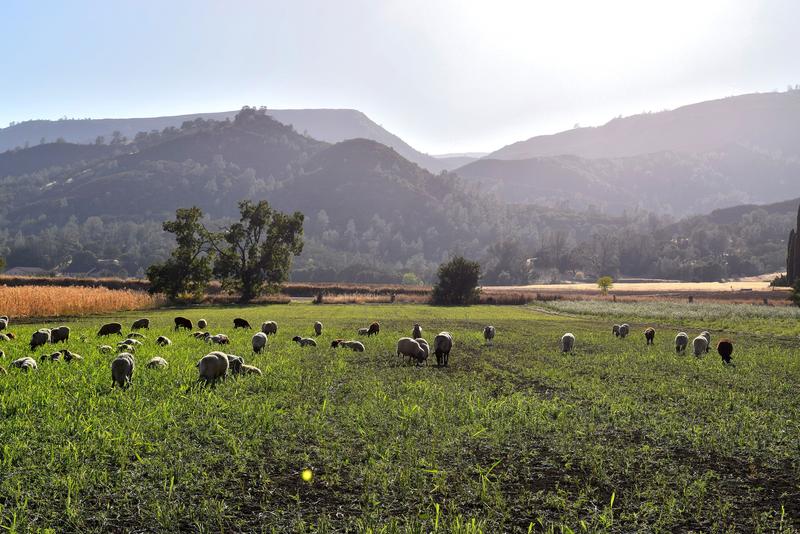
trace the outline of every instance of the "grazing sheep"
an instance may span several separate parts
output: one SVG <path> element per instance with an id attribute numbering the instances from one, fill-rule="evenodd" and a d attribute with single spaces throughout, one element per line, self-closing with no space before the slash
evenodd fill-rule
<path id="1" fill-rule="evenodd" d="M 352 340 L 350 341 L 344 341 L 340 342 L 339 346 L 350 349 L 355 352 L 365 352 L 365 346 L 359 341 Z"/>
<path id="2" fill-rule="evenodd" d="M 265 348 L 267 344 L 267 335 L 262 332 L 258 332 L 253 335 L 251 340 L 253 352 L 257 354 L 261 352 Z"/>
<path id="3" fill-rule="evenodd" d="M 80 361 L 84 359 L 80 354 L 73 353 L 67 349 L 63 349 L 59 352 L 63 355 L 63 360 L 68 363 L 75 361 Z"/>
<path id="4" fill-rule="evenodd" d="M 182 328 L 190 331 L 193 330 L 193 326 L 192 321 L 184 317 L 174 317 L 174 330 L 176 331 Z"/>
<path id="5" fill-rule="evenodd" d="M 274 321 L 267 321 L 261 324 L 261 330 L 266 336 L 272 335 L 276 335 L 278 330 L 278 324 Z"/>
<path id="6" fill-rule="evenodd" d="M 416 338 L 415 341 L 417 341 L 420 345 L 423 350 L 424 354 L 423 356 L 423 360 L 418 362 L 418 363 L 427 362 L 430 352 L 430 348 L 428 343 L 426 339 L 420 338 Z"/>
<path id="7" fill-rule="evenodd" d="M 693 340 L 693 347 L 694 355 L 698 357 L 702 356 L 704 354 L 708 351 L 708 341 L 706 337 L 700 335 Z"/>
<path id="8" fill-rule="evenodd" d="M 363 328 L 359 328 L 357 332 L 357 335 L 362 336 L 367 335 L 369 331 L 369 328 L 367 327 L 361 327 Z"/>
<path id="9" fill-rule="evenodd" d="M 242 364 L 239 368 L 238 374 L 249 374 L 262 375 L 262 371 L 258 368 L 254 366 L 250 365 Z"/>
<path id="10" fill-rule="evenodd" d="M 650 327 L 644 331 L 644 335 L 646 340 L 646 344 L 649 345 L 653 345 L 656 332 L 654 328 Z"/>
<path id="11" fill-rule="evenodd" d="M 209 332 L 197 331 L 191 334 L 194 338 L 199 339 L 208 337 L 210 334 Z"/>
<path id="12" fill-rule="evenodd" d="M 138 346 L 136 347 L 142 346 L 142 342 L 138 340 L 130 338 L 128 338 L 121 342 L 123 344 L 127 344 L 133 346 Z"/>
<path id="13" fill-rule="evenodd" d="M 731 357 L 734 349 L 733 345 L 731 341 L 727 339 L 723 339 L 719 341 L 717 346 L 717 350 L 722 359 L 723 363 L 727 365 L 732 363 Z"/>
<path id="14" fill-rule="evenodd" d="M 109 345 L 101 345 L 98 349 L 101 354 L 109 354 L 113 352 L 113 348 Z"/>
<path id="15" fill-rule="evenodd" d="M 122 325 L 119 323 L 109 323 L 101 326 L 101 327 L 97 335 L 98 337 L 107 336 L 112 334 L 116 334 L 122 336 Z"/>
<path id="16" fill-rule="evenodd" d="M 32 351 L 36 349 L 37 347 L 42 346 L 50 342 L 51 336 L 51 331 L 48 329 L 40 329 L 32 334 L 30 344 L 30 350 Z"/>
<path id="17" fill-rule="evenodd" d="M 422 334 L 422 329 L 420 325 L 421 324 L 415 323 L 412 330 L 412 335 L 410 336 L 414 339 L 419 338 L 421 338 Z"/>
<path id="18" fill-rule="evenodd" d="M 377 322 L 373 322 L 369 327 L 367 334 L 368 337 L 379 334 L 380 330 L 380 324 Z"/>
<path id="19" fill-rule="evenodd" d="M 322 333 L 323 328 L 323 324 L 321 322 L 317 321 L 314 324 L 314 331 L 316 336 L 320 336 Z"/>
<path id="20" fill-rule="evenodd" d="M 17 336 L 16 335 L 15 333 L 11 332 L 6 332 L 5 335 L 9 340 L 15 340 Z"/>
<path id="21" fill-rule="evenodd" d="M 145 338 L 146 340 L 146 336 L 140 333 L 136 332 L 132 332 L 127 335 L 127 338 L 144 340 Z"/>
<path id="22" fill-rule="evenodd" d="M 147 363 L 146 367 L 150 369 L 157 369 L 164 368 L 168 367 L 168 362 L 164 358 L 160 357 L 154 357 Z"/>
<path id="23" fill-rule="evenodd" d="M 711 343 L 711 335 L 709 331 L 704 331 L 699 334 L 705 338 L 706 338 L 707 342 L 706 353 L 708 353 L 710 349 Z"/>
<path id="24" fill-rule="evenodd" d="M 135 363 L 133 355 L 129 353 L 120 353 L 111 363 L 112 387 L 113 389 L 118 384 L 122 389 L 126 389 L 130 386 L 135 366 Z"/>
<path id="25" fill-rule="evenodd" d="M 0 331 L 5 330 L 8 326 L 9 321 L 7 317 L 3 316 L 4 317 L 0 317 Z"/>
<path id="26" fill-rule="evenodd" d="M 197 327 L 202 330 L 203 329 L 207 328 L 208 323 L 207 322 L 205 319 L 199 319 L 197 323 Z"/>
<path id="27" fill-rule="evenodd" d="M 236 356 L 229 355 L 230 365 L 230 369 L 233 374 L 238 375 L 247 374 L 251 374 L 262 375 L 262 371 L 256 367 L 250 365 L 246 365 L 243 358 Z"/>
<path id="28" fill-rule="evenodd" d="M 150 319 L 146 318 L 142 318 L 133 322 L 132 327 L 131 325 L 131 330 L 148 329 L 149 329 L 150 323 Z"/>
<path id="29" fill-rule="evenodd" d="M 172 344 L 171 340 L 165 336 L 159 336 L 156 340 L 156 344 L 163 347 L 168 346 Z"/>
<path id="30" fill-rule="evenodd" d="M 560 343 L 562 352 L 565 353 L 573 351 L 575 344 L 575 338 L 574 334 L 570 333 L 565 333 L 562 337 Z"/>
<path id="31" fill-rule="evenodd" d="M 419 342 L 414 339 L 406 337 L 398 339 L 396 350 L 397 356 L 408 356 L 410 360 L 412 358 L 418 361 L 424 360 L 425 350 L 420 346 Z"/>
<path id="32" fill-rule="evenodd" d="M 492 344 L 495 336 L 496 331 L 495 327 L 491 325 L 486 325 L 483 330 L 483 334 L 486 344 Z"/>
<path id="33" fill-rule="evenodd" d="M 0 333 L 0 341 L 10 341 L 11 339 L 8 335 Z"/>
<path id="34" fill-rule="evenodd" d="M 224 345 L 230 344 L 230 340 L 227 335 L 223 334 L 217 334 L 215 335 L 207 335 L 205 339 L 207 343 L 213 343 L 217 344 Z"/>
<path id="35" fill-rule="evenodd" d="M 28 357 L 24 357 L 13 361 L 11 364 L 12 367 L 15 367 L 25 372 L 38 369 L 37 362 L 32 358 Z"/>
<path id="36" fill-rule="evenodd" d="M 689 341 L 688 335 L 684 332 L 680 332 L 675 336 L 675 341 L 676 353 L 684 353 L 688 345 Z"/>
<path id="37" fill-rule="evenodd" d="M 124 343 L 120 343 L 117 347 L 117 352 L 120 353 L 128 352 L 131 353 L 135 353 L 136 349 L 136 347 L 135 346 Z"/>
<path id="38" fill-rule="evenodd" d="M 629 334 L 630 330 L 630 326 L 627 324 L 621 324 L 619 328 L 619 337 L 624 339 Z"/>
<path id="39" fill-rule="evenodd" d="M 318 346 L 315 340 L 311 338 L 302 338 L 299 336 L 294 336 L 291 340 L 297 343 L 302 347 L 310 346 L 314 347 Z"/>
<path id="40" fill-rule="evenodd" d="M 453 342 L 452 339 L 452 335 L 448 332 L 440 332 L 434 339 L 434 351 L 437 361 L 437 366 L 448 366 L 449 360 L 449 354 L 452 349 Z"/>
<path id="41" fill-rule="evenodd" d="M 56 328 L 51 330 L 51 343 L 56 344 L 54 343 L 65 342 L 69 340 L 70 332 L 70 328 L 66 326 L 60 326 Z"/>
<path id="42" fill-rule="evenodd" d="M 615 323 L 612 327 L 612 333 L 615 337 L 619 337 L 620 325 L 616 324 Z"/>
<path id="43" fill-rule="evenodd" d="M 234 329 L 242 328 L 243 329 L 251 329 L 251 326 L 248 321 L 242 318 L 234 318 L 233 322 L 234 326 Z"/>
<path id="44" fill-rule="evenodd" d="M 40 362 L 57 361 L 61 359 L 62 354 L 59 350 L 59 352 L 55 352 L 50 354 L 42 354 L 39 359 Z"/>
<path id="45" fill-rule="evenodd" d="M 330 346 L 332 348 L 338 348 L 342 342 L 343 343 L 345 340 L 343 339 L 333 339 Z"/>
<path id="46" fill-rule="evenodd" d="M 199 372 L 199 381 L 202 380 L 207 384 L 215 384 L 219 379 L 225 380 L 230 365 L 227 354 L 216 351 L 208 354 L 202 358 L 196 365 Z"/>

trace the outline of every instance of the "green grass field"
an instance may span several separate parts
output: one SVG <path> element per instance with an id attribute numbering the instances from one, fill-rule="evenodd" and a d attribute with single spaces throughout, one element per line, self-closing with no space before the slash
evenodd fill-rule
<path id="1" fill-rule="evenodd" d="M 108 341 L 94 337 L 103 316 L 64 322 L 73 328 L 69 349 L 85 357 L 79 364 L 45 363 L 28 375 L 14 369 L 0 379 L 0 527 L 11 532 L 189 531 L 210 532 L 599 532 L 707 532 L 796 531 L 800 526 L 800 367 L 797 333 L 781 323 L 779 338 L 746 333 L 765 319 L 727 316 L 725 334 L 736 342 L 735 367 L 724 367 L 713 349 L 707 357 L 676 356 L 671 341 L 679 328 L 697 336 L 697 317 L 687 325 L 659 316 L 656 346 L 646 348 L 637 317 L 607 317 L 601 309 L 573 317 L 522 307 L 439 308 L 410 305 L 319 306 L 294 304 L 280 306 L 154 311 L 147 341 L 136 353 L 137 367 L 130 390 L 112 389 L 109 364 L 113 356 L 100 354 L 96 347 Z M 171 333 L 172 316 L 209 319 L 211 332 L 226 332 L 233 342 L 226 350 L 263 369 L 263 376 L 232 377 L 215 388 L 196 387 L 196 362 L 212 348 L 182 333 Z M 393 354 L 397 337 L 409 335 L 414 322 L 420 322 L 429 341 L 442 329 L 453 332 L 455 345 L 448 369 L 407 366 Z M 246 317 L 254 326 L 272 318 L 280 325 L 266 352 L 255 357 L 249 347 L 252 333 L 231 328 L 234 316 Z M 365 354 L 329 349 L 331 338 L 355 338 L 356 328 L 381 321 L 381 335 L 367 339 Z M 0 344 L 6 355 L 1 365 L 27 353 L 31 331 L 46 325 L 11 324 L 19 339 Z M 289 340 L 294 335 L 311 335 L 315 319 L 326 324 L 318 349 L 301 348 Z M 577 335 L 576 353 L 561 355 L 557 340 L 567 330 Z M 634 325 L 632 336 L 622 341 L 611 336 L 611 324 L 622 320 Z M 494 346 L 485 346 L 480 331 L 486 323 L 498 327 Z M 144 364 L 156 354 L 170 362 L 167 370 L 147 370 Z M 162 350 L 153 343 L 158 334 L 168 335 L 175 344 Z M 128 325 L 141 314 L 127 314 L 122 322 Z M 314 475 L 308 483 L 300 475 L 308 468 Z"/>

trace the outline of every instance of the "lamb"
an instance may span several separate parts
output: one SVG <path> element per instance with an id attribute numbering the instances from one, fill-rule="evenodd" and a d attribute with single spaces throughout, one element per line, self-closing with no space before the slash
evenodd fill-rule
<path id="1" fill-rule="evenodd" d="M 217 334 L 212 336 L 212 335 L 207 334 L 205 340 L 209 343 L 214 343 L 224 345 L 230 344 L 230 340 L 227 335 L 223 334 Z"/>
<path id="2" fill-rule="evenodd" d="M 251 340 L 253 352 L 257 354 L 261 352 L 265 348 L 267 344 L 267 335 L 262 332 L 258 332 L 253 335 Z"/>
<path id="3" fill-rule="evenodd" d="M 0 331 L 7 329 L 9 321 L 8 317 L 4 316 L 3 316 L 1 317 L 0 318 Z"/>
<path id="4" fill-rule="evenodd" d="M 418 363 L 422 363 L 424 360 L 426 363 L 430 353 L 430 348 L 428 343 L 426 339 L 420 338 L 419 338 L 414 339 L 418 342 L 423 350 L 424 354 L 423 356 L 423 360 L 418 362 Z"/>
<path id="5" fill-rule="evenodd" d="M 437 366 L 448 366 L 449 360 L 449 354 L 453 346 L 452 335 L 448 332 L 440 332 L 434 339 L 434 351 L 437 361 Z"/>
<path id="6" fill-rule="evenodd" d="M 127 338 L 144 340 L 145 338 L 146 340 L 146 336 L 140 333 L 136 332 L 132 332 L 127 335 Z"/>
<path id="7" fill-rule="evenodd" d="M 646 344 L 649 345 L 653 345 L 656 332 L 654 328 L 650 327 L 644 331 L 644 335 L 646 340 Z"/>
<path id="8" fill-rule="evenodd" d="M 123 341 L 119 343 L 121 344 L 125 344 L 138 347 L 142 345 L 142 342 L 138 340 L 130 338 L 128 338 Z"/>
<path id="9" fill-rule="evenodd" d="M 193 326 L 192 321 L 184 317 L 174 317 L 174 330 L 176 331 L 182 328 L 190 331 L 193 330 Z"/>
<path id="10" fill-rule="evenodd" d="M 240 367 L 239 375 L 240 374 L 249 374 L 262 375 L 262 371 L 258 368 L 254 366 L 243 364 Z"/>
<path id="11" fill-rule="evenodd" d="M 47 329 L 40 329 L 32 334 L 30 345 L 30 350 L 33 351 L 38 347 L 47 344 L 51 339 L 51 330 Z"/>
<path id="12" fill-rule="evenodd" d="M 210 336 L 210 333 L 201 331 L 196 331 L 191 334 L 194 338 L 199 339 L 203 338 L 204 339 L 208 336 Z"/>
<path id="13" fill-rule="evenodd" d="M 113 389 L 117 384 L 123 389 L 127 389 L 130 385 L 132 381 L 132 377 L 135 367 L 135 363 L 133 355 L 129 353 L 120 353 L 111 363 L 112 387 Z"/>
<path id="14" fill-rule="evenodd" d="M 398 339 L 396 350 L 397 356 L 408 356 L 409 359 L 413 358 L 419 361 L 423 361 L 425 354 L 425 350 L 420 346 L 419 342 L 414 339 L 406 337 Z"/>
<path id="15" fill-rule="evenodd" d="M 38 369 L 38 366 L 36 362 L 33 358 L 28 357 L 24 357 L 13 361 L 11 364 L 12 367 L 15 367 L 25 372 Z"/>
<path id="16" fill-rule="evenodd" d="M 122 336 L 122 325 L 119 323 L 109 323 L 102 325 L 97 335 L 98 337 L 107 336 L 112 334 L 116 334 Z"/>
<path id="17" fill-rule="evenodd" d="M 420 325 L 421 324 L 415 323 L 412 330 L 412 333 L 411 337 L 415 339 L 417 338 L 421 338 L 422 334 L 422 329 Z"/>
<path id="18" fill-rule="evenodd" d="M 363 327 L 358 329 L 357 334 L 360 336 L 368 335 L 369 329 L 368 327 Z"/>
<path id="19" fill-rule="evenodd" d="M 242 328 L 243 329 L 251 329 L 251 326 L 248 321 L 242 318 L 234 318 L 233 322 L 234 326 L 234 329 Z"/>
<path id="20" fill-rule="evenodd" d="M 159 336 L 156 340 L 156 344 L 162 347 L 168 346 L 172 344 L 171 340 L 165 336 Z"/>
<path id="21" fill-rule="evenodd" d="M 350 349 L 355 352 L 365 352 L 365 346 L 361 342 L 352 340 L 354 341 L 344 341 L 340 342 L 339 346 Z"/>
<path id="22" fill-rule="evenodd" d="M 706 337 L 700 335 L 693 340 L 693 347 L 694 355 L 698 357 L 707 352 L 708 352 L 708 341 Z"/>
<path id="23" fill-rule="evenodd" d="M 615 337 L 619 337 L 620 325 L 616 324 L 612 326 L 612 333 Z"/>
<path id="24" fill-rule="evenodd" d="M 196 365 L 199 372 L 199 380 L 205 381 L 206 385 L 210 383 L 213 385 L 220 379 L 225 380 L 229 367 L 229 363 L 228 356 L 224 353 L 216 351 L 208 354 L 202 358 Z"/>
<path id="25" fill-rule="evenodd" d="M 267 321 L 261 324 L 261 330 L 266 336 L 272 335 L 276 335 L 278 330 L 278 324 L 274 321 Z"/>
<path id="26" fill-rule="evenodd" d="M 146 367 L 149 369 L 157 369 L 164 368 L 168 367 L 168 362 L 164 358 L 156 356 L 156 357 L 151 358 L 151 360 L 147 363 Z"/>
<path id="27" fill-rule="evenodd" d="M 711 345 L 711 335 L 709 331 L 702 331 L 700 335 L 704 337 L 707 341 L 706 353 L 708 353 Z"/>
<path id="28" fill-rule="evenodd" d="M 731 341 L 727 339 L 723 339 L 718 342 L 717 350 L 722 359 L 723 363 L 727 365 L 732 365 L 732 360 L 731 356 L 733 352 L 733 345 Z"/>
<path id="29" fill-rule="evenodd" d="M 101 345 L 98 349 L 101 354 L 110 354 L 113 350 L 113 348 L 109 345 Z"/>
<path id="30" fill-rule="evenodd" d="M 69 340 L 70 332 L 70 328 L 66 326 L 59 326 L 51 331 L 51 343 L 56 344 L 54 343 L 65 342 Z"/>
<path id="31" fill-rule="evenodd" d="M 121 342 L 117 344 L 117 351 L 120 352 L 126 352 L 135 353 L 136 349 L 137 348 L 133 345 L 128 344 L 124 342 Z"/>
<path id="32" fill-rule="evenodd" d="M 323 325 L 321 322 L 317 321 L 314 324 L 314 331 L 316 336 L 320 336 L 322 333 Z"/>
<path id="33" fill-rule="evenodd" d="M 483 330 L 483 335 L 485 340 L 487 344 L 492 344 L 496 332 L 495 327 L 491 325 L 486 325 Z"/>
<path id="34" fill-rule="evenodd" d="M 63 355 L 63 360 L 68 363 L 75 361 L 80 361 L 84 359 L 80 354 L 73 353 L 67 349 L 63 349 L 59 352 Z"/>
<path id="35" fill-rule="evenodd" d="M 199 319 L 197 323 L 198 328 L 202 330 L 206 328 L 207 328 L 208 323 L 207 322 L 205 319 Z"/>
<path id="36" fill-rule="evenodd" d="M 230 369 L 232 373 L 236 375 L 247 374 L 251 374 L 262 375 L 262 371 L 255 366 L 247 365 L 244 362 L 243 358 L 236 356 L 229 356 L 230 362 Z"/>
<path id="37" fill-rule="evenodd" d="M 44 354 L 40 356 L 40 362 L 55 361 L 59 361 L 61 358 L 62 354 L 59 350 L 59 352 L 55 352 L 50 354 Z"/>
<path id="38" fill-rule="evenodd" d="M 620 325 L 619 330 L 619 337 L 624 339 L 628 335 L 630 331 L 630 326 L 625 323 Z"/>
<path id="39" fill-rule="evenodd" d="M 367 334 L 368 337 L 379 334 L 380 330 L 380 324 L 377 322 L 373 322 L 369 327 Z"/>
<path id="40" fill-rule="evenodd" d="M 302 347 L 310 346 L 314 347 L 318 346 L 315 340 L 311 338 L 302 338 L 299 336 L 294 336 L 291 340 L 297 343 Z"/>
<path id="41" fill-rule="evenodd" d="M 684 332 L 680 332 L 675 336 L 675 341 L 676 353 L 684 353 L 688 345 L 689 340 L 688 335 Z"/>
<path id="42" fill-rule="evenodd" d="M 562 337 L 560 343 L 562 352 L 565 353 L 573 351 L 575 343 L 575 338 L 574 334 L 570 333 L 565 333 Z"/>
<path id="43" fill-rule="evenodd" d="M 132 327 L 131 325 L 131 330 L 148 329 L 149 329 L 150 323 L 150 319 L 146 318 L 142 318 L 133 322 Z"/>

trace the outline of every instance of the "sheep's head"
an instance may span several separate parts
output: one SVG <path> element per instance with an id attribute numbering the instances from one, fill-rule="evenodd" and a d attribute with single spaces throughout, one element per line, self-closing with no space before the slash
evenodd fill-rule
<path id="1" fill-rule="evenodd" d="M 292 341 L 296 342 L 300 342 L 302 338 L 299 336 L 294 336 L 292 339 Z"/>

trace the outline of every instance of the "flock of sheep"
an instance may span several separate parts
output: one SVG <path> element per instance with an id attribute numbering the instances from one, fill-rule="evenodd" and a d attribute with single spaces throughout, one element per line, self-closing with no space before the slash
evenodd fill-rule
<path id="1" fill-rule="evenodd" d="M 692 342 L 692 349 L 695 356 L 699 357 L 709 352 L 711 345 L 711 333 L 708 331 L 702 331 Z M 732 365 L 733 343 L 728 339 L 721 339 L 717 345 L 717 351 L 725 365 Z M 674 339 L 676 353 L 683 354 L 689 345 L 689 336 L 684 332 L 679 332 Z M 619 325 L 613 325 L 612 330 L 613 335 L 619 338 L 626 338 L 630 332 L 630 326 L 624 323 Z M 574 335 L 567 333 L 562 339 L 562 350 L 565 352 L 571 351 L 574 345 Z M 644 335 L 647 345 L 653 345 L 656 333 L 655 328 L 649 327 L 644 330 Z"/>

